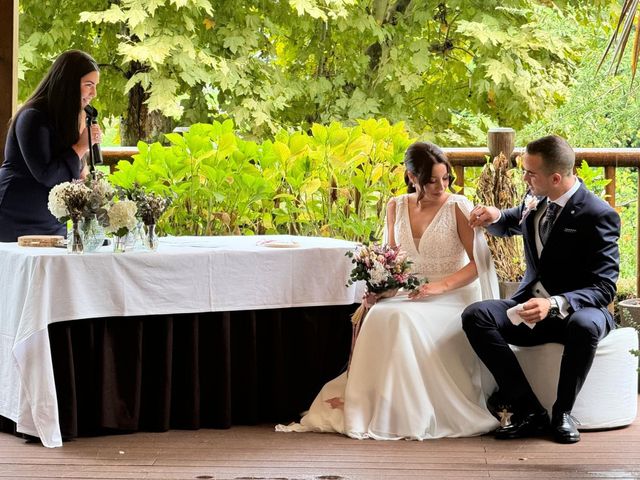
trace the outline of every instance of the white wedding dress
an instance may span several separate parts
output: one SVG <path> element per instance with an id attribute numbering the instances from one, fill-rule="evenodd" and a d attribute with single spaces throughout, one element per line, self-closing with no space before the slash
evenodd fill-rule
<path id="1" fill-rule="evenodd" d="M 485 401 L 495 387 L 493 380 L 474 353 L 461 327 L 461 313 L 466 306 L 483 298 L 496 296 L 497 284 L 483 234 L 477 230 L 474 242 L 474 256 L 481 272 L 482 288 L 479 280 L 448 293 L 415 301 L 402 294 L 393 298 L 380 300 L 366 316 L 356 343 L 350 369 L 325 385 L 300 423 L 275 427 L 279 431 L 314 431 L 342 433 L 355 438 L 371 438 L 384 440 L 474 436 L 488 432 L 498 426 L 497 420 L 487 411 Z M 411 260 L 414 273 L 431 281 L 436 281 L 460 269 L 469 261 L 457 232 L 455 210 L 456 203 L 467 216 L 472 206 L 466 198 L 458 195 L 450 195 L 420 239 L 413 240 L 408 214 L 407 195 L 397 197 L 396 222 L 394 226 L 395 239 Z"/>

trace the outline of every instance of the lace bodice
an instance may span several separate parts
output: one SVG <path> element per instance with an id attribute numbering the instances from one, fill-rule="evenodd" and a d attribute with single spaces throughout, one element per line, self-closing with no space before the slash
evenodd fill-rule
<path id="1" fill-rule="evenodd" d="M 396 212 L 394 230 L 395 241 L 407 254 L 409 258 L 413 263 L 412 269 L 415 274 L 433 281 L 451 274 L 460 269 L 469 261 L 457 232 L 455 205 L 459 204 L 463 212 L 469 212 L 472 207 L 471 202 L 463 196 L 451 194 L 437 213 L 425 231 L 417 246 L 413 238 L 410 224 L 408 206 L 408 195 L 403 195 L 396 198 Z"/>

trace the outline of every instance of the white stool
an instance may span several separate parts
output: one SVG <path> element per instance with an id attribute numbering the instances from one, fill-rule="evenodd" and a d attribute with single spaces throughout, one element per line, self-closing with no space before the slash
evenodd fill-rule
<path id="1" fill-rule="evenodd" d="M 620 427 L 631 424 L 636 417 L 638 397 L 638 357 L 629 352 L 633 349 L 638 350 L 638 333 L 634 328 L 626 327 L 611 331 L 599 344 L 592 367 L 574 405 L 572 414 L 580 423 L 580 429 L 594 429 Z M 555 343 L 548 343 L 543 345 L 528 347 L 511 346 L 525 374 L 542 405 L 550 412 L 556 396 L 563 345 Z"/>

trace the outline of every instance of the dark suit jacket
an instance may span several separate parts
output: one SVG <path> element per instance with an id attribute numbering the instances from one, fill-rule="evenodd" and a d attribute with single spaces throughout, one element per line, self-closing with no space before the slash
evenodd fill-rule
<path id="1" fill-rule="evenodd" d="M 502 218 L 487 229 L 491 234 L 499 236 L 523 235 L 527 270 L 518 290 L 512 298 L 519 302 L 531 299 L 531 286 L 539 279 L 550 295 L 562 295 L 568 300 L 571 313 L 586 307 L 594 307 L 605 311 L 611 320 L 607 307 L 614 299 L 619 271 L 619 254 L 618 241 L 620 234 L 620 218 L 616 211 L 582 185 L 570 199 L 557 218 L 540 257 L 537 253 L 535 242 L 535 212 L 531 212 L 519 226 L 525 204 L 502 211 Z M 547 199 L 541 199 L 540 206 Z"/>
<path id="2" fill-rule="evenodd" d="M 0 241 L 15 242 L 18 236 L 28 234 L 57 234 L 66 235 L 66 226 L 61 224 L 48 210 L 48 195 L 53 186 L 80 176 L 80 162 L 74 150 L 69 146 L 60 145 L 53 127 L 44 113 L 34 108 L 28 108 L 17 115 L 7 137 L 5 152 L 5 160 L 0 169 Z"/>

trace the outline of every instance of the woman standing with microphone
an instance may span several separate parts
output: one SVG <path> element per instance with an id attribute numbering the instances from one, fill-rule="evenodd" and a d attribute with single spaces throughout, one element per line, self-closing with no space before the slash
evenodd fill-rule
<path id="1" fill-rule="evenodd" d="M 66 226 L 58 221 L 48 210 L 48 196 L 51 188 L 57 184 L 74 179 L 84 179 L 88 172 L 84 157 L 90 148 L 87 127 L 85 108 L 95 96 L 100 75 L 98 65 L 92 57 L 82 51 L 70 50 L 60 55 L 31 96 L 18 111 L 11 121 L 5 147 L 5 161 L 0 167 L 0 242 L 15 242 L 19 236 L 31 234 L 66 235 Z M 102 132 L 97 124 L 90 125 L 92 143 L 100 143 Z"/>

